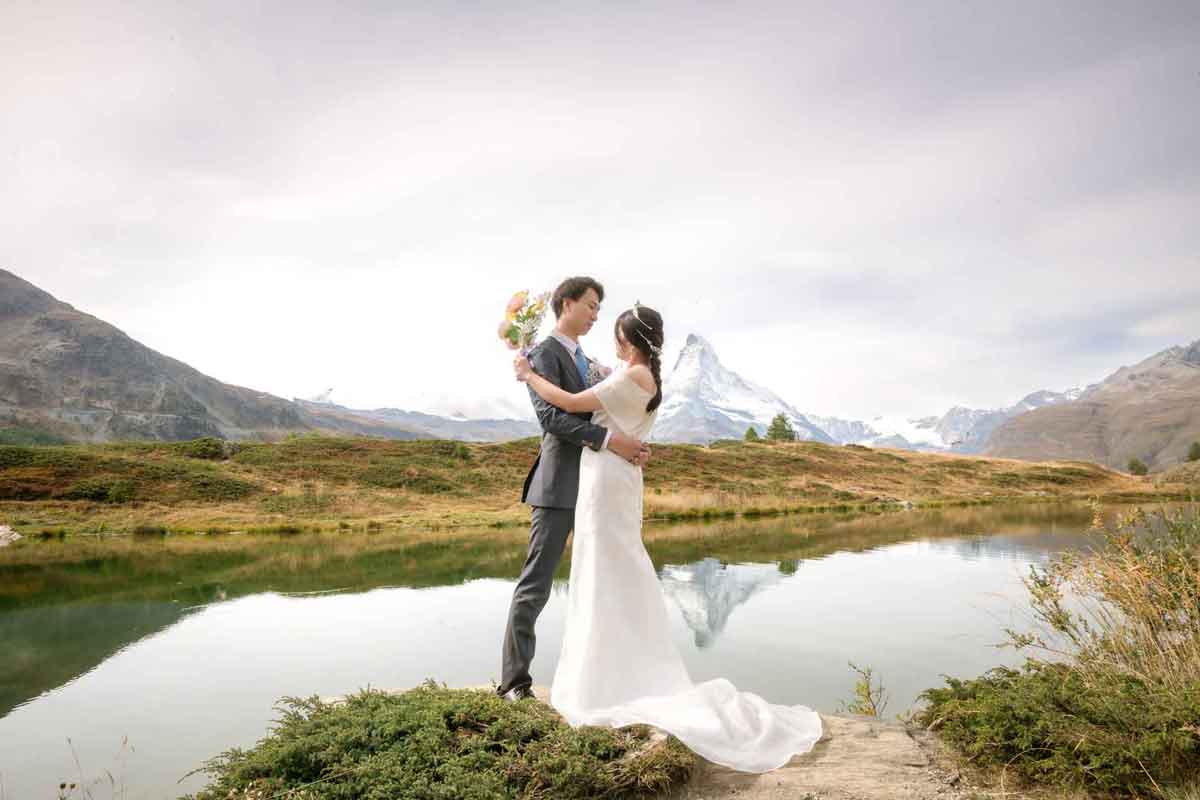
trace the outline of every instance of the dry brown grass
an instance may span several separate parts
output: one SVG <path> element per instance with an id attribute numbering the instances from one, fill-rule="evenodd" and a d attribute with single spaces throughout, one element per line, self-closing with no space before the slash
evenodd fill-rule
<path id="1" fill-rule="evenodd" d="M 1200 523 L 1194 510 L 1179 509 L 1151 514 L 1139 507 L 1123 516 L 1115 525 L 1107 525 L 1098 510 L 1093 527 L 1104 540 L 1102 555 L 1089 552 L 1061 554 L 1047 569 L 1026 579 L 1045 636 L 1032 634 L 1019 638 L 1022 644 L 1074 662 L 1081 675 L 1102 679 L 1118 673 L 1183 695 L 1200 685 Z M 1063 598 L 1074 597 L 1074 607 Z"/>
<path id="2" fill-rule="evenodd" d="M 170 446 L 150 444 L 52 448 L 1 448 L 0 520 L 25 534 L 61 529 L 74 533 L 127 532 L 149 524 L 178 532 L 260 531 L 281 526 L 317 530 L 374 527 L 416 529 L 519 526 L 527 523 L 528 511 L 519 501 L 520 487 L 537 451 L 536 441 L 468 445 L 454 442 L 400 442 L 304 436 L 284 443 L 247 445 L 230 459 L 195 464 Z M 647 518 L 679 519 L 803 510 L 860 510 L 906 504 L 923 507 L 981 502 L 1097 497 L 1118 501 L 1172 496 L 1180 489 L 1078 462 L 1039 464 L 1008 460 L 831 446 L 802 442 L 783 444 L 723 443 L 713 446 L 657 445 L 645 473 Z M 86 480 L 122 482 L 133 498 L 114 503 L 65 498 L 73 487 Z M 215 478 L 251 488 L 237 496 L 208 499 L 203 481 Z"/>

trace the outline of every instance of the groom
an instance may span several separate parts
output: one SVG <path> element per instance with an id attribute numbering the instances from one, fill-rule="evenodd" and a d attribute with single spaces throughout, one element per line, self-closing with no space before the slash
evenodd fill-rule
<path id="1" fill-rule="evenodd" d="M 532 506 L 531 532 L 527 557 L 513 593 L 502 649 L 502 679 L 495 691 L 508 701 L 532 697 L 530 667 L 535 652 L 535 622 L 549 597 L 553 577 L 573 525 L 582 448 L 607 449 L 633 463 L 644 464 L 650 452 L 639 440 L 591 423 L 591 413 L 570 414 L 544 401 L 530 388 L 530 394 L 543 434 L 540 451 L 525 482 L 521 501 Z M 554 332 L 530 352 L 529 359 L 534 371 L 569 392 L 576 393 L 588 388 L 589 361 L 578 341 L 596 321 L 604 292 L 602 285 L 590 277 L 571 277 L 559 284 L 550 301 L 557 320 Z"/>

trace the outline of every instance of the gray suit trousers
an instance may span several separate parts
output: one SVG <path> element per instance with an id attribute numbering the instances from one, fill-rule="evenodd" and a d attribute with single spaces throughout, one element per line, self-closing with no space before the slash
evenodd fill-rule
<path id="1" fill-rule="evenodd" d="M 513 593 L 502 649 L 502 679 L 496 690 L 500 696 L 515 688 L 532 686 L 530 667 L 534 657 L 536 641 L 534 628 L 538 617 L 548 601 L 554 573 L 562 557 L 566 541 L 574 523 L 574 509 L 534 507 L 532 511 L 531 533 L 527 557 Z"/>

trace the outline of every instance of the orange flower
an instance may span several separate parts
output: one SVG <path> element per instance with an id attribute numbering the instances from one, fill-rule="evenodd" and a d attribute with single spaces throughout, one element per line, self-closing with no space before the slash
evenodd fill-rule
<path id="1" fill-rule="evenodd" d="M 510 315 L 509 318 L 512 319 L 522 308 L 525 304 L 528 297 L 528 291 L 519 291 L 512 296 L 506 307 L 506 313 Z"/>

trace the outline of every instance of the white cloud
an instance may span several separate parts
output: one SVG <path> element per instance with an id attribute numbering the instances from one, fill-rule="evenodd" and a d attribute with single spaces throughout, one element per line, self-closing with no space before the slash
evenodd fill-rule
<path id="1" fill-rule="evenodd" d="M 549 288 L 567 274 L 594 274 L 609 287 L 605 316 L 585 346 L 611 358 L 608 331 L 616 311 L 639 299 L 667 315 L 669 356 L 689 330 L 703 333 L 734 368 L 814 412 L 862 417 L 939 412 L 949 405 L 1005 406 L 1027 391 L 1086 382 L 1160 347 L 1200 336 L 1194 300 L 1200 293 L 1196 139 L 1200 132 L 1192 42 L 1200 29 L 1195 13 L 1130 4 L 1030 6 L 1037 14 L 948 4 L 921 15 L 885 2 L 848 10 L 795 4 L 637 9 L 366 7 L 296 3 L 283 7 L 95 7 L 50 3 L 5 9 L 0 88 L 8 113 L 0 137 L 0 265 L 209 375 L 283 395 L 311 395 L 333 385 L 339 403 L 447 410 L 526 401 L 492 332 L 500 307 L 514 288 Z"/>

